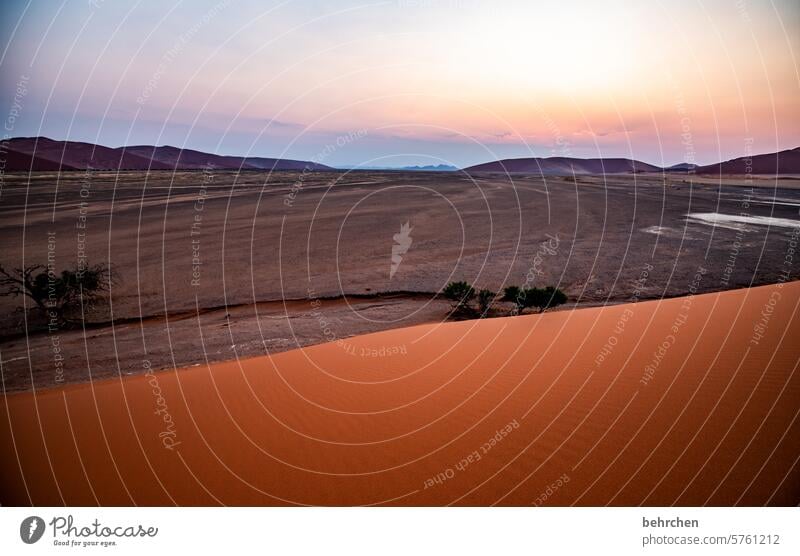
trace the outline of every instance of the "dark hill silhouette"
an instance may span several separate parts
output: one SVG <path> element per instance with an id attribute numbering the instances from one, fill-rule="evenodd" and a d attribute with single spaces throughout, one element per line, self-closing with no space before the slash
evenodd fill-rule
<path id="1" fill-rule="evenodd" d="M 800 174 L 800 147 L 794 149 L 733 159 L 728 161 L 702 166 L 683 163 L 663 168 L 636 160 L 621 158 L 598 158 L 588 159 L 561 157 L 505 159 L 473 166 L 463 169 L 468 173 L 488 173 L 533 174 L 560 176 L 595 174 L 613 174 L 647 172 L 687 173 L 731 175 L 741 174 L 784 175 Z"/>
<path id="2" fill-rule="evenodd" d="M 183 170 L 200 169 L 261 170 L 296 170 L 300 171 L 306 168 L 317 170 L 329 170 L 333 168 L 311 162 L 286 159 L 280 159 L 261 157 L 247 157 L 215 155 L 199 151 L 168 146 L 155 147 L 151 146 L 134 146 L 125 148 L 126 151 L 146 159 L 156 161 L 169 167 Z"/>
<path id="3" fill-rule="evenodd" d="M 43 137 L 9 139 L 6 143 L 6 171 L 55 170 L 83 170 L 89 168 L 100 170 L 200 170 L 204 169 L 255 170 L 332 170 L 327 166 L 305 161 L 257 157 L 224 156 L 168 146 L 140 146 L 113 148 L 82 142 L 58 141 Z"/>
<path id="4" fill-rule="evenodd" d="M 704 166 L 697 168 L 695 172 L 701 174 L 764 174 L 771 175 L 800 174 L 800 147 L 773 153 L 741 157 L 723 162 Z"/>
<path id="5" fill-rule="evenodd" d="M 50 171 L 75 170 L 74 167 L 49 160 L 40 158 L 26 153 L 7 149 L 5 145 L 0 150 L 0 160 L 5 161 L 4 168 L 7 171 Z"/>
<path id="6" fill-rule="evenodd" d="M 24 154 L 39 160 L 61 165 L 62 169 L 82 169 L 90 168 L 106 170 L 147 170 L 150 161 L 130 153 L 126 153 L 121 150 L 84 142 L 58 141 L 43 137 L 34 137 L 30 138 L 13 138 L 8 141 L 9 152 L 14 152 Z M 154 170 L 170 169 L 161 163 L 151 166 Z M 26 171 L 31 167 L 6 167 L 10 171 L 17 170 Z"/>
<path id="7" fill-rule="evenodd" d="M 307 161 L 258 157 L 225 156 L 169 146 L 152 146 L 146 145 L 112 148 L 85 142 L 59 141 L 43 137 L 20 137 L 4 141 L 0 150 L 0 158 L 4 163 L 4 171 L 54 171 L 83 170 L 89 168 L 100 170 L 257 170 L 334 170 L 327 166 Z M 742 157 L 705 166 L 678 164 L 665 168 L 626 158 L 595 158 L 587 159 L 563 157 L 506 159 L 467 167 L 463 171 L 467 173 L 499 173 L 555 175 L 622 174 L 644 172 L 664 172 L 731 175 L 742 174 L 786 175 L 800 174 L 800 147 L 779 152 Z M 424 170 L 441 168 L 413 167 L 405 170 Z"/>
<path id="8" fill-rule="evenodd" d="M 627 173 L 638 172 L 656 172 L 662 170 L 656 166 L 634 160 L 622 158 L 588 159 L 561 157 L 552 157 L 548 158 L 531 158 L 509 159 L 486 163 L 466 168 L 464 171 L 468 173 L 509 173 L 555 175 Z"/>
<path id="9" fill-rule="evenodd" d="M 695 172 L 699 165 L 688 163 L 680 163 L 665 168 L 664 170 L 668 172 L 685 173 Z"/>

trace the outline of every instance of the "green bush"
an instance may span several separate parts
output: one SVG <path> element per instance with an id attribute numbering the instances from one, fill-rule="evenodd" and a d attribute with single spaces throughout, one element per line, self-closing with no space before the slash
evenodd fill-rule
<path id="1" fill-rule="evenodd" d="M 475 290 L 470 284 L 464 281 L 449 282 L 442 292 L 445 297 L 453 302 L 454 309 L 459 310 L 467 309 L 471 300 L 475 297 Z"/>
<path id="2" fill-rule="evenodd" d="M 497 295 L 496 293 L 488 289 L 481 289 L 478 294 L 478 299 L 479 309 L 482 317 L 486 315 L 490 306 L 494 300 Z"/>
<path id="3" fill-rule="evenodd" d="M 502 301 L 514 303 L 514 312 L 519 313 L 524 309 L 523 301 L 525 297 L 523 290 L 517 286 L 509 286 L 504 289 L 504 293 L 501 299 Z"/>
<path id="4" fill-rule="evenodd" d="M 540 290 L 543 294 L 541 302 L 538 306 L 542 311 L 566 303 L 567 297 L 565 293 L 559 289 L 552 286 L 547 286 L 544 290 Z"/>
<path id="5" fill-rule="evenodd" d="M 477 294 L 477 299 L 480 316 L 485 317 L 492 303 L 499 297 L 500 301 L 514 303 L 513 314 L 521 314 L 525 309 L 534 308 L 541 312 L 553 307 L 563 304 L 567 301 L 567 296 L 560 289 L 550 286 L 543 288 L 521 288 L 517 286 L 509 286 L 504 288 L 502 296 L 488 289 L 481 289 Z M 464 281 L 449 282 L 442 292 L 444 297 L 452 301 L 455 311 L 473 311 L 468 304 L 476 297 L 476 293 L 472 285 Z"/>
<path id="6" fill-rule="evenodd" d="M 505 288 L 502 300 L 508 302 L 515 303 L 514 312 L 518 314 L 522 313 L 525 308 L 537 308 L 540 312 L 545 310 L 562 304 L 567 301 L 566 295 L 560 290 L 551 286 L 542 289 L 538 288 L 520 288 L 517 286 L 510 286 Z"/>

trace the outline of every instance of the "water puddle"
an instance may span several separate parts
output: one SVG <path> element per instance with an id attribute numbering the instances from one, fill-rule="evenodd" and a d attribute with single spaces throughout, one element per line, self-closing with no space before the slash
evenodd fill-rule
<path id="1" fill-rule="evenodd" d="M 730 214 L 712 213 L 688 213 L 687 218 L 688 222 L 703 224 L 729 229 L 738 230 L 748 230 L 750 225 L 792 228 L 800 227 L 800 220 L 763 216 L 750 216 Z"/>

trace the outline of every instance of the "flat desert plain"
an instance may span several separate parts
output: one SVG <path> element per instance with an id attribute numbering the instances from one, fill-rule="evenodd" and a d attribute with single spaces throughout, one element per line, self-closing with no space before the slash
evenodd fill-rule
<path id="1" fill-rule="evenodd" d="M 800 377 L 796 371 L 800 357 L 800 283 L 794 282 L 726 292 L 525 316 L 429 324 L 370 334 L 266 356 L 4 396 L 0 424 L 2 503 L 46 505 L 383 505 L 796 505 L 800 500 Z"/>
<path id="2" fill-rule="evenodd" d="M 755 286 L 794 278 L 798 260 L 789 256 L 797 239 L 800 202 L 797 179 L 734 176 L 719 180 L 683 175 L 626 175 L 547 177 L 410 172 L 124 172 L 77 172 L 5 175 L 0 207 L 0 263 L 9 268 L 52 261 L 57 272 L 80 261 L 111 264 L 116 279 L 106 303 L 86 313 L 86 327 L 49 333 L 35 312 L 21 311 L 22 298 L 0 297 L 0 346 L 3 390 L 9 392 L 144 373 L 144 360 L 153 369 L 171 369 L 266 355 L 377 331 L 446 321 L 451 306 L 437 294 L 450 280 L 467 280 L 477 287 L 498 290 L 507 285 L 558 286 L 570 296 L 564 310 Z M 490 316 L 507 315 L 510 307 L 500 303 Z"/>
<path id="3" fill-rule="evenodd" d="M 73 173 L 8 176 L 0 205 L 4 267 L 52 263 L 57 270 L 81 262 L 111 264 L 116 278 L 105 302 L 89 311 L 78 328 L 49 331 L 34 311 L 18 310 L 21 299 L 2 298 L 2 398 L 0 503 L 47 505 L 210 505 L 795 505 L 800 503 L 800 405 L 797 249 L 800 197 L 795 180 L 745 176 L 698 184 L 689 176 L 638 175 L 554 177 L 381 172 L 256 173 Z M 568 304 L 548 313 L 510 317 L 508 303 L 496 303 L 485 319 L 457 320 L 439 292 L 452 279 L 497 291 L 508 285 L 557 286 L 569 295 Z"/>

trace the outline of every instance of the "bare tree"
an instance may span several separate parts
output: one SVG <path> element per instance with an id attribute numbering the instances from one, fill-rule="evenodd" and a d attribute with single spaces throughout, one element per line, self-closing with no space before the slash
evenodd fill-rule
<path id="1" fill-rule="evenodd" d="M 0 265 L 0 296 L 25 296 L 32 300 L 39 311 L 51 322 L 60 327 L 73 322 L 70 318 L 71 314 L 81 307 L 85 309 L 94 306 L 110 288 L 114 280 L 110 267 L 102 264 L 64 270 L 59 274 L 49 271 L 45 266 L 38 264 L 22 268 L 7 269 Z"/>

